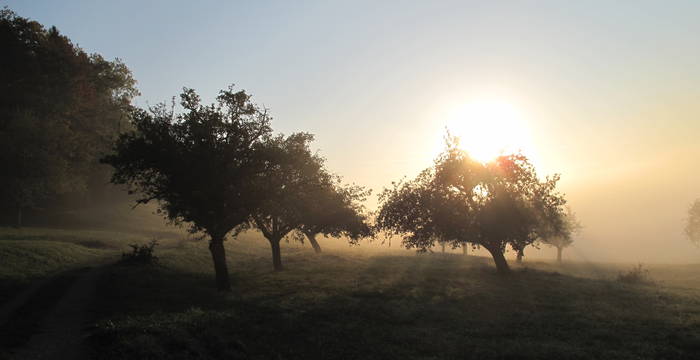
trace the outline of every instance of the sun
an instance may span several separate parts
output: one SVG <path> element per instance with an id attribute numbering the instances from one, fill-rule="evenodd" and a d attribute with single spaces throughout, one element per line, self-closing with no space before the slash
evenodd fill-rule
<path id="1" fill-rule="evenodd" d="M 528 156 L 532 156 L 532 149 L 529 132 L 521 112 L 514 106 L 506 102 L 495 100 L 479 100 L 464 104 L 455 108 L 448 117 L 446 127 L 450 134 L 460 138 L 460 145 L 475 160 L 485 163 L 503 154 L 509 154 L 521 152 Z"/>

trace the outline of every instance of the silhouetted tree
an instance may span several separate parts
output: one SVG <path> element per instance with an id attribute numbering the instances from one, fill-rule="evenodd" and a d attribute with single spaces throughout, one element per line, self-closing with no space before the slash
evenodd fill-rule
<path id="1" fill-rule="evenodd" d="M 362 204 L 371 191 L 355 185 L 343 185 L 340 177 L 335 177 L 335 180 L 316 189 L 316 193 L 312 195 L 313 201 L 309 203 L 305 213 L 305 219 L 299 230 L 308 240 L 317 254 L 323 251 L 315 238 L 320 234 L 326 237 L 336 237 L 345 236 L 353 242 L 372 235 L 371 227 L 367 223 L 367 215 Z"/>
<path id="2" fill-rule="evenodd" d="M 567 230 L 563 210 L 558 213 L 554 213 L 552 216 L 552 220 L 546 221 L 540 221 L 538 225 L 540 228 L 536 231 L 524 235 L 530 237 L 525 243 L 537 248 L 539 244 L 546 241 L 540 237 L 545 236 L 549 239 L 556 239 L 559 237 L 571 237 Z M 516 253 L 516 263 L 522 263 L 525 255 L 525 248 L 529 245 L 524 245 L 521 247 L 513 247 L 513 249 Z M 556 228 L 552 227 L 557 224 Z"/>
<path id="3" fill-rule="evenodd" d="M 696 244 L 700 244 L 700 198 L 692 204 L 688 210 L 688 214 L 684 231 L 686 235 L 690 241 Z"/>
<path id="4" fill-rule="evenodd" d="M 19 16 L 7 8 L 0 10 L 0 85 L 0 161 L 4 169 L 0 176 L 0 201 L 17 209 L 17 226 L 21 225 L 23 209 L 38 206 L 48 199 L 61 194 L 83 192 L 92 184 L 105 182 L 109 175 L 97 160 L 106 152 L 126 118 L 132 98 L 138 94 L 130 71 L 120 60 L 107 61 L 97 54 L 88 55 L 52 26 L 48 31 L 41 24 Z M 90 181 L 98 176 L 100 181 Z"/>
<path id="5" fill-rule="evenodd" d="M 138 109 L 133 112 L 132 120 L 136 130 L 120 135 L 113 154 L 104 158 L 104 162 L 112 165 L 115 171 L 112 181 L 117 184 L 126 184 L 131 191 L 142 195 L 136 203 L 147 203 L 152 200 L 157 201 L 164 216 L 175 223 L 188 222 L 192 232 L 204 231 L 210 238 L 209 248 L 214 262 L 218 290 L 229 290 L 230 286 L 223 240 L 231 231 L 235 231 L 248 220 L 250 215 L 265 195 L 257 184 L 264 178 L 265 162 L 263 155 L 263 142 L 271 133 L 268 114 L 249 101 L 251 97 L 243 91 L 234 92 L 231 87 L 218 95 L 216 104 L 204 106 L 194 90 L 185 89 L 180 97 L 184 113 L 176 115 L 163 104 L 154 107 L 147 111 Z"/>
<path id="6" fill-rule="evenodd" d="M 581 231 L 582 227 L 575 214 L 570 207 L 566 207 L 566 212 L 562 211 L 560 215 L 561 219 L 560 223 L 563 225 L 554 231 L 549 231 L 547 235 L 541 238 L 542 242 L 557 249 L 557 260 L 560 264 L 562 261 L 562 255 L 563 249 L 570 246 L 573 242 L 573 236 Z"/>
<path id="7" fill-rule="evenodd" d="M 313 135 L 306 133 L 296 133 L 287 137 L 280 135 L 269 139 L 264 145 L 264 155 L 266 162 L 264 176 L 259 180 L 259 184 L 266 194 L 265 199 L 258 204 L 251 216 L 251 225 L 259 229 L 271 245 L 274 271 L 282 271 L 280 241 L 292 231 L 299 230 L 306 224 L 316 205 L 316 196 L 332 185 L 332 176 L 324 169 L 324 159 L 318 155 L 311 152 L 309 145 L 313 139 Z"/>
<path id="8" fill-rule="evenodd" d="M 404 245 L 408 248 L 415 248 L 424 251 L 434 245 L 435 239 L 450 239 L 456 247 L 471 243 L 483 247 L 491 253 L 499 273 L 508 273 L 510 269 L 503 255 L 507 244 L 518 250 L 531 243 L 545 227 L 541 224 L 548 221 L 553 229 L 560 227 L 558 214 L 565 202 L 564 198 L 555 191 L 558 175 L 540 182 L 534 168 L 524 155 L 513 155 L 501 156 L 485 165 L 472 159 L 459 146 L 458 139 L 448 136 L 446 150 L 435 160 L 434 166 L 423 171 L 414 180 L 393 183 L 393 187 L 380 194 L 380 208 L 377 220 L 379 228 L 404 235 Z"/>

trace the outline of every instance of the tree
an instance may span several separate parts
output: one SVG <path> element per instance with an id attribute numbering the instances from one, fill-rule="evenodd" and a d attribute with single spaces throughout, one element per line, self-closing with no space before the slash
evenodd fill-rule
<path id="1" fill-rule="evenodd" d="M 460 244 L 460 245 L 462 249 L 463 255 L 467 256 L 468 254 L 468 243 L 465 242 L 465 243 Z"/>
<path id="2" fill-rule="evenodd" d="M 542 223 L 548 222 L 553 229 L 560 227 L 556 216 L 565 202 L 564 197 L 555 191 L 558 176 L 539 181 L 534 168 L 525 156 L 519 154 L 502 156 L 484 165 L 472 159 L 460 148 L 458 139 L 448 135 L 447 148 L 435 161 L 433 166 L 421 172 L 414 180 L 395 183 L 380 195 L 380 208 L 377 221 L 380 228 L 403 236 L 405 247 L 424 251 L 434 245 L 435 239 L 451 239 L 453 247 L 464 246 L 469 243 L 485 248 L 492 256 L 499 273 L 509 273 L 510 269 L 504 256 L 507 244 L 518 250 L 530 244 L 539 236 L 544 236 Z"/>
<path id="3" fill-rule="evenodd" d="M 359 239 L 373 235 L 371 229 L 367 222 L 367 215 L 362 204 L 371 192 L 360 186 L 352 185 L 343 185 L 340 177 L 335 176 L 335 180 L 315 189 L 316 193 L 312 195 L 313 200 L 306 209 L 306 218 L 298 230 L 306 237 L 316 253 L 321 253 L 322 250 L 316 239 L 317 235 L 321 234 L 326 237 L 336 237 L 345 236 L 349 238 L 351 242 L 357 242 Z"/>
<path id="4" fill-rule="evenodd" d="M 516 249 L 517 254 L 516 257 L 516 262 L 521 263 L 522 263 L 524 255 L 524 248 L 520 248 L 522 249 Z"/>
<path id="5" fill-rule="evenodd" d="M 573 236 L 581 231 L 582 227 L 569 206 L 563 207 L 554 207 L 549 219 L 540 222 L 539 226 L 542 227 L 538 231 L 530 234 L 531 237 L 534 237 L 531 242 L 535 248 L 539 248 L 538 245 L 543 243 L 558 248 L 557 258 L 558 262 L 562 263 L 562 252 L 564 248 L 570 246 L 573 242 Z M 521 264 L 524 256 L 525 246 L 521 248 L 514 248 L 517 254 L 516 261 Z"/>
<path id="6" fill-rule="evenodd" d="M 108 175 L 100 166 L 98 160 L 109 147 L 126 117 L 132 98 L 138 94 L 130 71 L 120 60 L 108 61 L 97 54 L 88 55 L 53 27 L 47 30 L 41 24 L 19 16 L 6 8 L 0 11 L 0 44 L 3 54 L 0 58 L 0 160 L 5 170 L 0 174 L 1 202 L 13 205 L 17 214 L 17 225 L 21 226 L 23 209 L 42 205 L 47 200 L 62 194 L 84 192 L 92 184 L 102 184 Z M 101 181 L 90 181 L 98 176 Z"/>
<path id="7" fill-rule="evenodd" d="M 697 199 L 690 207 L 688 210 L 688 216 L 686 220 L 686 225 L 684 231 L 686 235 L 690 241 L 696 244 L 700 244 L 700 199 Z"/>
<path id="8" fill-rule="evenodd" d="M 562 261 L 562 255 L 563 249 L 570 246 L 573 242 L 573 236 L 581 231 L 582 227 L 575 214 L 568 205 L 565 212 L 560 213 L 562 226 L 556 231 L 550 231 L 547 236 L 541 238 L 542 242 L 553 247 L 557 248 L 557 260 L 560 264 Z"/>
<path id="9" fill-rule="evenodd" d="M 80 178 L 71 176 L 72 168 L 69 157 L 58 141 L 61 137 L 70 136 L 70 130 L 61 123 L 40 120 L 35 116 L 26 112 L 23 116 L 14 116 L 0 132 L 0 159 L 5 169 L 0 176 L 0 198 L 5 203 L 13 206 L 16 212 L 16 226 L 20 228 L 23 224 L 23 209 L 36 207 L 42 201 L 53 195 L 65 193 L 72 190 L 80 189 L 83 185 Z"/>
<path id="10" fill-rule="evenodd" d="M 295 230 L 300 230 L 307 221 L 315 206 L 316 196 L 332 185 L 332 176 L 324 169 L 324 159 L 318 155 L 311 152 L 309 145 L 313 139 L 313 135 L 306 133 L 296 133 L 287 137 L 280 135 L 270 138 L 265 142 L 263 151 L 266 164 L 264 174 L 258 182 L 265 195 L 265 199 L 260 202 L 251 215 L 250 225 L 258 228 L 271 245 L 273 264 L 274 271 L 282 270 L 280 241 L 291 232 Z"/>
<path id="11" fill-rule="evenodd" d="M 232 87 L 219 93 L 217 104 L 202 106 L 200 97 L 191 89 L 184 89 L 180 97 L 184 113 L 176 115 L 163 104 L 154 107 L 149 110 L 135 109 L 132 114 L 132 123 L 136 129 L 120 136 L 111 155 L 104 158 L 104 162 L 113 166 L 115 170 L 112 181 L 117 184 L 126 184 L 132 192 L 140 194 L 137 204 L 143 204 L 154 200 L 159 203 L 160 210 L 165 217 L 175 223 L 187 222 L 192 232 L 204 232 L 210 236 L 209 247 L 214 264 L 218 289 L 224 291 L 230 290 L 224 243 L 226 235 L 237 231 L 247 220 L 264 195 L 256 184 L 264 178 L 265 162 L 262 155 L 264 141 L 271 133 L 268 114 L 250 101 L 250 96 L 243 91 L 234 92 Z"/>

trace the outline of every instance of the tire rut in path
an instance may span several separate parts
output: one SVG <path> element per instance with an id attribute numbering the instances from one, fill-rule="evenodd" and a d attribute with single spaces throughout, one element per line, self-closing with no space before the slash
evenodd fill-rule
<path id="1" fill-rule="evenodd" d="M 90 312 L 96 293 L 96 284 L 105 266 L 97 266 L 90 269 L 80 275 L 69 287 L 65 293 L 55 304 L 53 308 L 43 320 L 38 330 L 29 339 L 26 344 L 16 351 L 12 359 L 89 359 L 90 350 L 85 343 L 88 334 L 87 328 L 93 318 Z"/>

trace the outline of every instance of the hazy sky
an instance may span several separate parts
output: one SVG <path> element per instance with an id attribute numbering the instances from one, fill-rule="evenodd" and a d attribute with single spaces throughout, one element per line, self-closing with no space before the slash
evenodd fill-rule
<path id="1" fill-rule="evenodd" d="M 656 261 L 699 261 L 700 251 L 682 237 L 682 222 L 691 200 L 700 197 L 700 32 L 700 1 L 500 1 L 324 1 L 236 2 L 164 1 L 32 1 L 0 1 L 19 14 L 56 27 L 87 51 L 123 59 L 136 76 L 142 96 L 136 102 L 142 106 L 168 100 L 184 86 L 195 88 L 209 101 L 231 82 L 251 92 L 257 102 L 270 108 L 276 131 L 310 131 L 318 136 L 315 144 L 328 159 L 329 167 L 351 181 L 378 189 L 405 175 L 411 177 L 430 164 L 450 113 L 455 107 L 486 96 L 516 107 L 531 139 L 533 156 L 541 173 L 562 173 L 562 187 L 586 229 L 570 254 L 596 260 Z"/>

